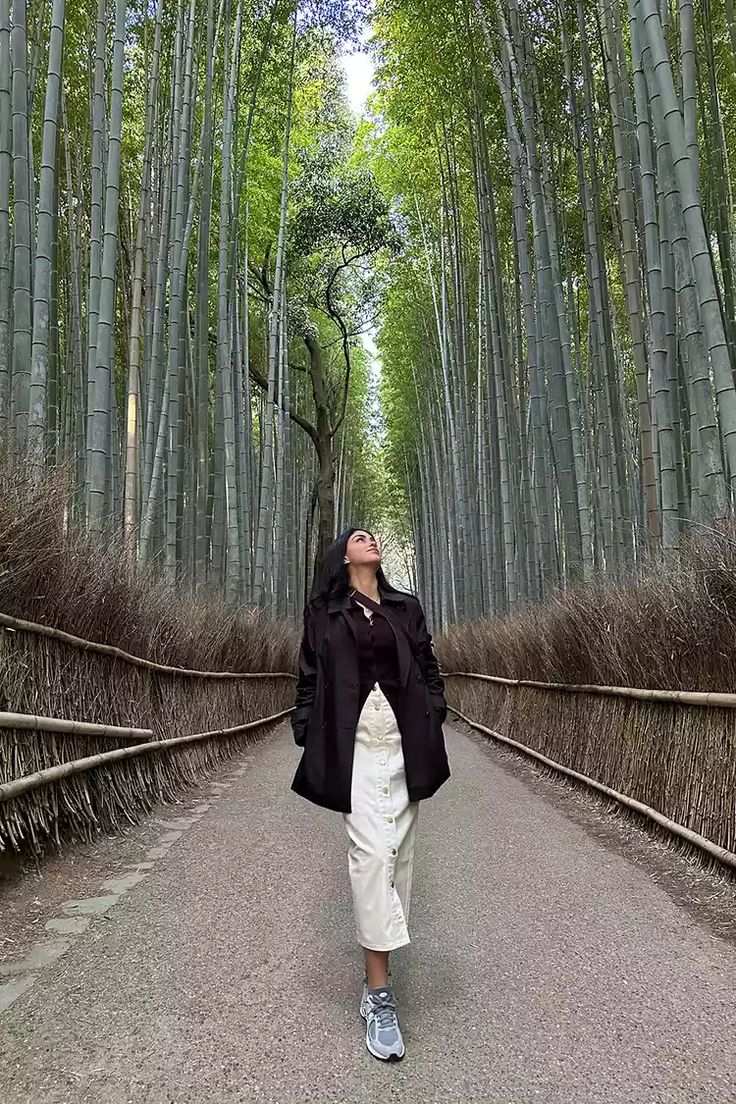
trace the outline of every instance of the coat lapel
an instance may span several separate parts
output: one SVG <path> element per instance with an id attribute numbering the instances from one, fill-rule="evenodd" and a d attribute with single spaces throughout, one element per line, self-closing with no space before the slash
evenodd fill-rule
<path id="1" fill-rule="evenodd" d="M 352 617 L 349 608 L 345 608 L 341 606 L 338 610 L 349 626 L 350 631 L 355 641 L 356 649 L 359 647 L 359 642 L 356 628 Z"/>

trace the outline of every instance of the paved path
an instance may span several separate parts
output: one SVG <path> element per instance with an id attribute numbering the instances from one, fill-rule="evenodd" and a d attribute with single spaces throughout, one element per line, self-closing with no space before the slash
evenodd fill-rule
<path id="1" fill-rule="evenodd" d="M 410 946 L 394 954 L 394 971 L 408 1052 L 402 1064 L 384 1066 L 365 1051 L 358 1002 L 361 968 L 353 931 L 344 829 L 339 815 L 318 809 L 289 792 L 298 753 L 286 724 L 226 771 L 230 780 L 187 827 L 179 821 L 150 856 L 137 885 L 109 884 L 104 893 L 124 892 L 0 1017 L 0 1099 L 5 1104 L 224 1104 L 249 1102 L 364 1104 L 462 1101 L 498 1104 L 732 1104 L 736 1099 L 736 944 L 690 903 L 676 901 L 665 867 L 680 862 L 654 845 L 633 845 L 631 829 L 603 817 L 579 798 L 448 724 L 446 732 L 454 778 L 420 812 Z"/>

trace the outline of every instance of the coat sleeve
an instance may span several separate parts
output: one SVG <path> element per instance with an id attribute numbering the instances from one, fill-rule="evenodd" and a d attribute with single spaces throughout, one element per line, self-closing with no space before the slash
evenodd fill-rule
<path id="1" fill-rule="evenodd" d="M 430 695 L 433 699 L 435 707 L 441 711 L 441 721 L 444 722 L 447 714 L 447 705 L 444 694 L 444 682 L 440 674 L 438 661 L 435 655 L 431 635 L 428 629 L 421 604 L 417 599 L 416 626 L 416 636 L 419 653 L 422 659 Z"/>
<path id="2" fill-rule="evenodd" d="M 296 688 L 295 709 L 291 716 L 292 731 L 297 746 L 305 746 L 307 726 L 315 694 L 317 671 L 317 661 L 314 634 L 315 624 L 308 605 L 304 612 L 304 627 L 298 660 L 298 676 Z"/>

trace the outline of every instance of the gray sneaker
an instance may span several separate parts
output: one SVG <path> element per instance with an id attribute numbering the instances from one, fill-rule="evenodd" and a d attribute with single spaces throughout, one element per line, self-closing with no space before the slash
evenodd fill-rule
<path id="1" fill-rule="evenodd" d="M 397 1061 L 404 1057 L 405 1047 L 398 1020 L 395 999 L 391 985 L 385 987 L 365 988 L 361 1006 L 361 1014 L 366 1020 L 366 1047 L 372 1055 L 382 1060 Z"/>

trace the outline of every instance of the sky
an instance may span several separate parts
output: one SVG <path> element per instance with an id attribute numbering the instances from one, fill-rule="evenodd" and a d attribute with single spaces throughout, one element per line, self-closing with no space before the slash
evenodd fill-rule
<path id="1" fill-rule="evenodd" d="M 365 112 L 366 99 L 371 90 L 371 83 L 375 67 L 372 59 L 365 50 L 359 49 L 353 53 L 344 52 L 340 58 L 346 75 L 348 100 L 354 113 L 359 119 Z M 375 435 L 374 444 L 379 446 L 385 439 L 386 431 L 380 399 L 381 363 L 375 342 L 376 332 L 374 327 L 362 335 L 361 341 L 368 356 L 368 413 L 369 425 Z M 394 586 L 409 590 L 410 586 L 406 561 L 401 548 L 395 541 L 388 540 L 384 548 L 383 566 Z M 360 36 L 364 44 L 370 32 L 369 28 Z M 362 524 L 357 520 L 353 524 Z"/>
<path id="2" fill-rule="evenodd" d="M 341 58 L 342 64 L 346 74 L 348 98 L 353 111 L 359 116 L 363 113 L 367 96 L 370 92 L 374 66 L 372 58 L 362 48 L 352 53 L 344 52 Z M 369 37 L 370 29 L 366 28 L 361 34 L 361 40 L 364 44 Z"/>
<path id="3" fill-rule="evenodd" d="M 342 62 L 347 78 L 347 89 L 349 101 L 352 108 L 358 115 L 363 114 L 366 98 L 370 91 L 374 66 L 371 58 L 362 50 L 354 53 L 343 55 Z"/>
<path id="4" fill-rule="evenodd" d="M 371 83 L 374 71 L 374 64 L 370 55 L 361 48 L 351 53 L 344 52 L 340 58 L 347 78 L 347 93 L 351 108 L 359 118 L 364 112 L 366 99 L 371 90 Z M 375 334 L 372 330 L 362 336 L 362 342 L 369 356 L 369 387 L 370 397 L 369 401 L 372 413 L 377 414 L 380 408 L 378 389 L 380 381 L 380 363 L 374 341 Z M 366 30 L 361 37 L 364 43 L 371 31 Z"/>

